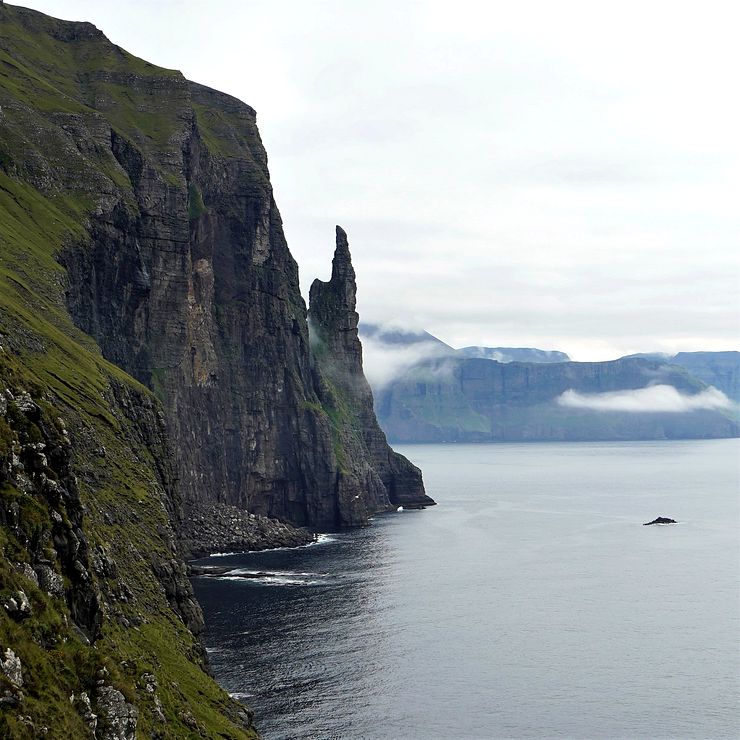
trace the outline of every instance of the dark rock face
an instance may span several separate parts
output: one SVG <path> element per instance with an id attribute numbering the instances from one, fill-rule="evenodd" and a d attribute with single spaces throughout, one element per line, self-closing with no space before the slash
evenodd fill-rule
<path id="1" fill-rule="evenodd" d="M 670 518 L 663 517 L 661 516 L 649 522 L 643 524 L 643 526 L 646 526 L 660 524 L 674 524 L 678 522 Z"/>
<path id="2" fill-rule="evenodd" d="M 316 421 L 296 413 L 311 387 L 304 305 L 297 288 L 297 268 L 288 251 L 267 177 L 266 162 L 250 108 L 221 94 L 179 79 L 160 85 L 145 78 L 136 83 L 145 102 L 155 93 L 169 99 L 174 109 L 179 147 L 163 164 L 160 153 L 146 153 L 134 142 L 114 133 L 111 149 L 130 179 L 132 189 L 92 222 L 92 246 L 68 251 L 64 258 L 70 277 L 69 306 L 80 326 L 98 339 L 106 355 L 154 390 L 163 402 L 178 461 L 182 495 L 187 506 L 202 502 L 231 504 L 300 524 L 333 522 L 332 506 L 320 497 L 330 481 L 325 477 L 307 491 L 305 468 L 313 466 L 304 454 L 328 457 L 320 429 L 315 442 L 299 455 L 296 442 L 313 434 Z M 208 111 L 225 110 L 235 120 L 231 135 L 241 137 L 241 157 L 214 157 L 204 144 L 195 111 L 199 106 Z"/>
<path id="3" fill-rule="evenodd" d="M 90 571 L 91 563 L 88 539 L 83 530 L 84 511 L 79 494 L 77 480 L 71 469 L 70 462 L 72 446 L 62 422 L 55 424 L 25 391 L 0 390 L 3 400 L 0 406 L 4 411 L 4 424 L 9 439 L 14 441 L 19 452 L 0 459 L 0 486 L 10 486 L 25 495 L 43 501 L 51 512 L 50 528 L 29 529 L 20 505 L 25 502 L 14 498 L 4 499 L 0 507 L 0 525 L 7 527 L 26 547 L 32 558 L 30 565 L 24 564 L 44 591 L 53 596 L 64 596 L 75 624 L 89 641 L 98 638 L 103 617 L 100 594 L 91 577 Z M 20 592 L 14 596 L 15 609 L 5 608 L 11 613 L 29 617 L 31 610 L 25 595 Z"/>
<path id="4" fill-rule="evenodd" d="M 231 506 L 300 526 L 323 528 L 364 523 L 369 515 L 387 506 L 387 493 L 399 501 L 425 501 L 420 476 L 389 450 L 364 395 L 367 391 L 359 354 L 352 366 L 356 377 L 366 449 L 353 446 L 346 434 L 338 443 L 318 396 L 324 385 L 310 359 L 305 305 L 299 291 L 297 268 L 285 241 L 252 108 L 232 98 L 181 78 L 136 77 L 126 83 L 144 110 L 159 114 L 165 103 L 172 128 L 167 149 L 154 151 L 136 130 L 126 135 L 111 127 L 99 145 L 107 147 L 129 182 L 90 220 L 90 242 L 67 249 L 62 259 L 69 276 L 67 298 L 70 312 L 83 330 L 96 338 L 107 357 L 154 390 L 163 402 L 175 452 L 185 517 L 219 506 Z M 344 496 L 343 460 L 370 454 L 351 463 L 364 469 L 349 495 Z M 107 115 L 107 98 L 94 97 L 102 114 Z M 94 94 L 102 83 L 92 78 L 87 83 Z"/>
<path id="5" fill-rule="evenodd" d="M 341 508 L 354 518 L 373 511 L 399 505 L 418 508 L 435 503 L 424 492 L 420 471 L 402 456 L 391 450 L 375 416 L 372 392 L 363 372 L 361 343 L 358 336 L 359 317 L 356 311 L 356 282 L 346 235 L 342 227 L 336 226 L 336 245 L 330 282 L 315 280 L 310 289 L 309 321 L 316 364 L 315 373 L 319 399 L 331 419 L 335 445 L 344 452 L 336 486 Z"/>

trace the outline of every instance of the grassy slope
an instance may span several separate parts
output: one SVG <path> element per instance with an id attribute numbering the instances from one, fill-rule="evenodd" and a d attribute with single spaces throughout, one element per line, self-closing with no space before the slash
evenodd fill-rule
<path id="1" fill-rule="evenodd" d="M 144 671 L 155 674 L 168 723 L 163 731 L 165 737 L 245 737 L 226 716 L 231 700 L 190 657 L 195 640 L 168 605 L 149 563 L 149 552 L 168 554 L 168 543 L 160 533 L 167 527 L 155 473 L 154 451 L 141 444 L 126 418 L 111 408 L 104 397 L 112 379 L 146 395 L 146 389 L 102 358 L 93 341 L 74 327 L 63 305 L 63 271 L 54 258 L 67 242 L 85 240 L 85 214 L 94 207 L 97 191 L 114 190 L 129 182 L 108 152 L 90 152 L 66 159 L 51 145 L 47 151 L 30 151 L 21 131 L 23 122 L 51 128 L 55 114 L 97 115 L 84 102 L 84 87 L 77 82 L 80 72 L 99 70 L 169 77 L 180 73 L 158 69 L 117 49 L 101 38 L 83 46 L 59 43 L 49 33 L 56 23 L 36 13 L 19 23 L 16 10 L 0 6 L 0 103 L 15 105 L 17 128 L 6 128 L 0 140 L 0 333 L 11 339 L 16 352 L 2 351 L 0 381 L 7 387 L 33 389 L 34 396 L 52 399 L 54 412 L 65 418 L 74 438 L 75 430 L 106 449 L 105 459 L 95 457 L 87 447 L 74 461 L 86 509 L 86 533 L 92 543 L 110 548 L 134 593 L 122 612 L 143 620 L 139 626 L 126 628 L 114 620 L 105 620 L 102 639 L 93 647 L 84 646 L 65 624 L 67 611 L 61 599 L 51 599 L 9 567 L 7 558 L 0 557 L 0 580 L 3 590 L 23 588 L 33 600 L 35 617 L 17 624 L 0 613 L 0 644 L 13 646 L 23 662 L 26 700 L 19 712 L 50 728 L 49 737 L 83 737 L 85 730 L 68 696 L 92 685 L 96 669 L 105 664 L 126 696 L 135 699 L 140 710 L 139 735 L 149 737 L 154 725 L 152 701 L 138 681 Z M 113 126 L 147 147 L 167 147 L 177 124 L 161 110 L 140 110 L 125 87 L 108 81 L 97 88 L 110 96 L 110 119 Z M 74 182 L 74 167 L 83 175 L 76 187 L 40 190 L 26 183 L 24 174 L 37 158 L 54 168 L 58 165 L 65 182 Z M 0 546 L 16 560 L 23 559 L 23 549 L 8 530 L 0 529 Z M 12 711 L 5 711 L 3 733 L 21 737 L 27 732 Z M 50 516 L 43 502 L 28 501 L 42 522 Z M 201 728 L 196 732 L 181 720 L 181 712 L 190 711 Z M 47 650 L 39 644 L 41 634 L 52 634 L 58 646 Z M 118 512 L 117 523 L 105 524 L 102 512 Z M 139 523 L 134 527 L 125 524 L 133 511 Z M 3 496 L 18 496 L 17 491 L 5 490 Z"/>

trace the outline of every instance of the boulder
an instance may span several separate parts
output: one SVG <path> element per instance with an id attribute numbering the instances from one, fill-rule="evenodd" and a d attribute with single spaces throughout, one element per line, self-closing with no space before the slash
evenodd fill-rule
<path id="1" fill-rule="evenodd" d="M 643 524 L 643 526 L 647 526 L 657 524 L 674 524 L 678 522 L 670 518 L 663 517 L 661 516 L 649 522 Z"/>
<path id="2" fill-rule="evenodd" d="M 2 658 L 0 658 L 0 670 L 15 687 L 23 687 L 22 667 L 20 658 L 16 655 L 12 649 L 7 648 L 4 653 Z"/>
<path id="3" fill-rule="evenodd" d="M 136 736 L 138 720 L 138 711 L 134 706 L 127 702 L 123 694 L 112 686 L 103 686 L 98 690 L 97 701 L 100 717 L 102 721 L 102 740 L 135 740 Z"/>

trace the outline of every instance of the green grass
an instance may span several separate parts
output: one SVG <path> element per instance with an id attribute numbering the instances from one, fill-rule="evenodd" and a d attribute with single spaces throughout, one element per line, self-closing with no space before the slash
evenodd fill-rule
<path id="1" fill-rule="evenodd" d="M 17 534 L 0 526 L 0 593 L 23 589 L 32 601 L 34 616 L 16 623 L 0 607 L 0 647 L 12 646 L 23 662 L 25 699 L 18 711 L 0 711 L 0 736 L 11 738 L 34 735 L 18 719 L 19 714 L 31 717 L 37 728 L 48 726 L 50 738 L 86 737 L 86 729 L 68 697 L 85 689 L 92 694 L 96 672 L 105 665 L 112 683 L 140 707 L 140 737 L 149 737 L 156 728 L 168 739 L 196 736 L 181 719 L 181 712 L 191 710 L 205 737 L 248 737 L 228 717 L 235 704 L 197 664 L 194 639 L 170 607 L 152 568 L 152 559 L 173 557 L 158 462 L 168 454 L 162 442 L 141 430 L 148 412 L 154 425 L 156 407 L 133 418 L 111 403 L 111 386 L 121 387 L 136 402 L 154 399 L 143 386 L 103 358 L 95 342 L 74 325 L 66 309 L 64 291 L 66 275 L 56 258 L 67 245 L 85 245 L 89 240 L 86 224 L 102 193 L 117 193 L 123 202 L 134 203 L 128 178 L 107 149 L 68 153 L 58 147 L 64 141 L 53 115 L 99 116 L 91 106 L 95 95 L 109 99 L 105 114 L 113 127 L 145 151 L 179 152 L 176 134 L 190 103 L 178 91 L 169 97 L 146 91 L 148 81 L 164 78 L 181 80 L 181 74 L 149 65 L 99 38 L 82 44 L 56 42 L 48 31 L 53 22 L 40 15 L 0 5 L 0 102 L 5 117 L 0 122 L 0 335 L 0 387 L 29 390 L 43 410 L 46 428 L 53 429 L 62 416 L 71 434 L 74 467 L 86 513 L 83 526 L 91 548 L 102 547 L 118 562 L 118 576 L 98 582 L 104 593 L 126 584 L 133 594 L 125 603 L 114 602 L 115 609 L 138 626 L 125 627 L 111 615 L 104 621 L 102 636 L 93 648 L 82 643 L 72 628 L 65 600 L 47 596 L 10 566 L 11 562 L 30 561 L 29 550 L 51 530 L 50 505 L 43 497 L 22 493 L 6 483 L 0 486 L 0 505 L 18 504 L 22 524 Z M 0 417 L 0 459 L 6 460 L 21 441 L 34 441 L 40 430 L 10 406 L 7 418 Z M 156 676 L 168 726 L 157 725 L 152 698 L 139 683 L 145 669 Z M 44 193 L 23 180 L 34 162 L 43 162 L 56 180 Z M 165 182 L 185 187 L 179 170 L 163 163 L 167 157 L 155 159 Z M 117 74 L 141 76 L 143 89 L 134 95 Z M 24 138 L 26 128 L 44 132 L 33 146 Z M 199 192 L 190 207 L 204 208 Z M 8 681 L 0 679 L 0 695 Z M 104 515 L 114 513 L 112 524 Z"/>
<path id="2" fill-rule="evenodd" d="M 189 219 L 194 220 L 206 213 L 207 209 L 203 201 L 202 195 L 197 186 L 192 182 L 189 187 L 188 199 Z"/>
<path id="3" fill-rule="evenodd" d="M 17 711 L 0 711 L 0 736 L 9 738 L 34 736 L 18 720 L 18 713 L 33 718 L 38 730 L 45 725 L 51 730 L 47 737 L 54 738 L 86 737 L 87 733 L 81 717 L 69 701 L 70 694 L 91 689 L 103 655 L 93 648 L 83 645 L 64 623 L 62 605 L 45 594 L 30 581 L 9 567 L 6 559 L 0 557 L 0 579 L 6 592 L 24 591 L 32 604 L 33 616 L 20 623 L 13 622 L 1 609 L 0 618 L 0 644 L 11 647 L 22 663 L 24 701 Z M 7 534 L 0 529 L 0 541 L 5 551 L 8 547 Z M 9 682 L 3 678 L 0 682 L 0 692 L 9 689 Z M 41 644 L 50 645 L 48 649 Z"/>
<path id="4" fill-rule="evenodd" d="M 55 23 L 40 14 L 6 6 L 0 9 L 0 103 L 18 101 L 43 114 L 61 113 L 94 116 L 101 110 L 114 129 L 145 151 L 178 152 L 182 145 L 176 134 L 182 130 L 188 117 L 189 101 L 181 72 L 161 68 L 144 61 L 113 45 L 102 36 L 89 38 L 83 43 L 62 43 L 50 33 Z M 156 161 L 163 177 L 174 182 L 182 179 L 164 157 Z M 159 84 L 162 79 L 183 82 L 168 88 Z M 107 174 L 118 180 L 121 172 L 111 167 Z"/>
<path id="5" fill-rule="evenodd" d="M 471 408 L 464 398 L 458 398 L 441 395 L 437 397 L 421 399 L 418 403 L 416 399 L 404 399 L 404 406 L 413 413 L 416 417 L 429 424 L 443 428 L 456 429 L 469 433 L 480 433 L 484 434 L 490 432 L 490 419 Z"/>

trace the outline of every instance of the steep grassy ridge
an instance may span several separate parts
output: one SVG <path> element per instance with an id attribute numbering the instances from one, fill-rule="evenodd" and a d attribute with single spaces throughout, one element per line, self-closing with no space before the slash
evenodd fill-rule
<path id="1" fill-rule="evenodd" d="M 0 5 L 0 393 L 0 600 L 0 653 L 20 659 L 21 683 L 0 672 L 0 734 L 4 737 L 87 737 L 96 721 L 98 737 L 109 737 L 119 722 L 127 737 L 255 737 L 248 713 L 225 694 L 204 671 L 201 649 L 194 635 L 201 626 L 200 613 L 174 546 L 171 517 L 179 505 L 162 412 L 150 392 L 103 357 L 94 341 L 72 324 L 65 302 L 66 275 L 56 258 L 67 246 L 87 243 L 89 219 L 112 201 L 125 203 L 131 180 L 111 152 L 110 139 L 118 130 L 145 148 L 176 152 L 177 101 L 162 96 L 153 107 L 141 111 L 126 81 L 142 74 L 152 79 L 182 79 L 178 73 L 156 68 L 114 47 L 90 25 L 62 23 L 33 12 Z M 20 590 L 29 599 L 28 615 L 11 608 Z M 174 177 L 166 156 L 159 159 L 162 178 Z M 107 120 L 91 106 L 105 103 Z"/>

